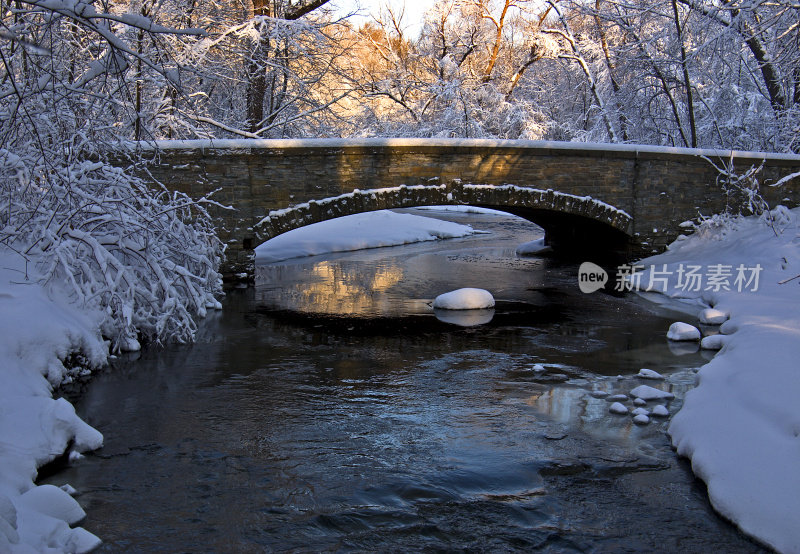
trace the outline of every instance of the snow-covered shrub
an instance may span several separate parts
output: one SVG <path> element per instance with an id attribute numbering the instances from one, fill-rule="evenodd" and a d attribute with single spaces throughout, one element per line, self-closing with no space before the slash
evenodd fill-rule
<path id="1" fill-rule="evenodd" d="M 718 165 L 705 156 L 705 160 L 712 164 L 717 171 L 717 183 L 721 188 L 726 198 L 726 205 L 725 212 L 731 214 L 754 215 L 760 215 L 770 210 L 768 203 L 761 193 L 759 176 L 764 166 L 764 161 L 758 166 L 753 165 L 743 172 L 739 172 L 734 166 L 733 158 Z"/>
<path id="2" fill-rule="evenodd" d="M 215 295 L 220 292 L 219 260 L 223 250 L 203 205 L 210 200 L 194 201 L 184 195 L 150 185 L 132 173 L 107 161 L 119 157 L 120 144 L 132 139 L 157 135 L 147 114 L 156 110 L 146 99 L 152 93 L 174 107 L 187 105 L 189 95 L 182 89 L 183 51 L 206 34 L 200 29 L 163 27 L 144 15 L 153 13 L 150 7 L 121 4 L 52 3 L 29 0 L 20 9 L 3 11 L 1 25 L 10 32 L 0 40 L 0 67 L 6 87 L 0 98 L 0 244 L 26 258 L 29 278 L 64 290 L 78 305 L 105 313 L 101 329 L 116 351 L 138 348 L 140 340 L 190 342 L 196 330 L 195 318 L 203 315 L 208 307 L 218 305 Z"/>
<path id="3" fill-rule="evenodd" d="M 224 247 L 216 236 L 202 201 L 197 202 L 180 193 L 151 188 L 141 179 L 107 163 L 84 160 L 61 165 L 34 158 L 26 159 L 3 148 L 0 152 L 0 243 L 16 250 L 30 262 L 29 277 L 63 289 L 81 306 L 104 311 L 103 334 L 111 339 L 114 350 L 138 349 L 138 340 L 186 342 L 192 340 L 196 329 L 195 317 L 205 315 L 207 308 L 219 306 L 215 295 L 221 292 L 221 280 L 217 270 Z"/>
<path id="4" fill-rule="evenodd" d="M 743 219 L 741 215 L 726 212 L 709 216 L 700 216 L 694 221 L 688 221 L 681 224 L 682 228 L 692 231 L 692 236 L 698 239 L 706 241 L 717 241 L 722 240 L 732 231 L 736 230 Z"/>

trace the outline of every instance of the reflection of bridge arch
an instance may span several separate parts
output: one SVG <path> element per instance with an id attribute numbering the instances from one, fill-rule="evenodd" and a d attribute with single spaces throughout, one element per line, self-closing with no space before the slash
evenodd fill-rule
<path id="1" fill-rule="evenodd" d="M 546 241 L 557 248 L 564 247 L 577 254 L 583 255 L 600 250 L 604 253 L 619 252 L 627 248 L 632 233 L 633 221 L 629 214 L 610 205 L 587 196 L 578 196 L 554 191 L 508 185 L 478 185 L 454 183 L 450 185 L 428 185 L 406 186 L 367 190 L 360 190 L 321 200 L 313 200 L 284 209 L 272 211 L 253 228 L 256 245 L 288 231 L 312 224 L 348 215 L 384 209 L 439 205 L 468 205 L 498 209 L 527 219 L 543 227 L 546 232 Z"/>

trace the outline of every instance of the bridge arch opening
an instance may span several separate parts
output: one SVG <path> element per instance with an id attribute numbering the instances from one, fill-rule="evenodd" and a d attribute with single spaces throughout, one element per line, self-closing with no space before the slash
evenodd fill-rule
<path id="1" fill-rule="evenodd" d="M 597 261 L 622 260 L 630 255 L 632 218 L 625 212 L 595 199 L 560 193 L 555 191 L 513 186 L 467 185 L 457 183 L 449 185 L 430 185 L 404 186 L 381 189 L 361 190 L 317 201 L 312 201 L 272 212 L 255 226 L 253 244 L 257 245 L 291 230 L 324 221 L 355 214 L 386 209 L 455 205 L 488 208 L 508 213 L 535 223 L 545 230 L 545 243 L 561 256 Z"/>

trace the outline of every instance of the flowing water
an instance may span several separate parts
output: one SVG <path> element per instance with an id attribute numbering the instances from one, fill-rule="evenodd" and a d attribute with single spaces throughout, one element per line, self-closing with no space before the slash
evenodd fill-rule
<path id="1" fill-rule="evenodd" d="M 637 297 L 579 293 L 575 266 L 540 258 L 519 258 L 514 246 L 540 236 L 541 230 L 524 221 L 504 216 L 425 212 L 492 232 L 460 239 L 292 260 L 259 268 L 256 288 L 230 291 L 223 310 L 204 320 L 195 346 L 149 350 L 135 358 L 118 359 L 108 371 L 96 376 L 74 400 L 79 414 L 105 434 L 105 447 L 46 480 L 74 485 L 88 516 L 83 525 L 104 540 L 104 552 L 422 551 L 671 552 L 757 552 L 761 549 L 711 510 L 704 489 L 669 446 L 666 417 L 638 427 L 629 416 L 610 415 L 604 394 L 626 393 L 644 381 L 634 376 L 644 366 L 667 375 L 665 384 L 677 397 L 665 405 L 674 414 L 705 357 L 691 348 L 672 349 L 663 336 L 675 316 Z M 486 288 L 496 296 L 497 306 L 466 321 L 433 311 L 429 304 L 436 295 L 463 286 Z"/>

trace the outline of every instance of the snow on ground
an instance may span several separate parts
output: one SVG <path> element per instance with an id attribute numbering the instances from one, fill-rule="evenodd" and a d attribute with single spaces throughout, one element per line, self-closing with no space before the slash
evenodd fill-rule
<path id="1" fill-rule="evenodd" d="M 41 286 L 25 280 L 25 266 L 20 257 L 5 250 L 0 250 L 0 391 L 0 552 L 83 552 L 98 546 L 99 539 L 83 529 L 70 527 L 84 518 L 85 513 L 70 495 L 71 487 L 35 486 L 37 468 L 61 455 L 69 448 L 72 457 L 78 457 L 80 452 L 99 448 L 102 444 L 102 435 L 78 418 L 71 404 L 63 399 L 52 399 L 53 387 L 74 377 L 60 360 L 75 352 L 84 352 L 91 367 L 105 364 L 108 347 L 100 338 L 98 328 L 100 318 L 80 312 L 63 300 L 48 294 Z"/>
<path id="2" fill-rule="evenodd" d="M 258 262 L 273 262 L 292 258 L 329 253 L 399 245 L 439 239 L 463 237 L 477 232 L 471 226 L 410 214 L 382 210 L 378 211 L 351 215 L 311 225 L 290 231 L 269 240 L 256 248 L 256 258 Z"/>
<path id="3" fill-rule="evenodd" d="M 792 210 L 776 209 L 776 224 L 770 226 L 754 216 L 727 224 L 706 224 L 690 237 L 675 242 L 667 252 L 641 261 L 646 268 L 641 280 L 644 288 L 696 303 L 699 308 L 714 307 L 720 319 L 731 317 L 719 327 L 723 337 L 719 353 L 699 370 L 697 387 L 687 394 L 682 408 L 673 418 L 668 429 L 678 453 L 691 459 L 693 470 L 707 484 L 710 499 L 716 510 L 748 533 L 781 552 L 800 554 L 800 381 L 800 279 L 788 280 L 800 274 L 800 208 Z M 689 279 L 689 269 L 698 268 L 693 274 L 706 277 L 704 282 Z"/>

